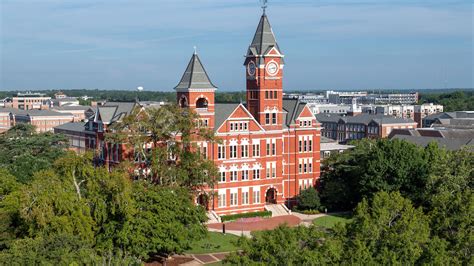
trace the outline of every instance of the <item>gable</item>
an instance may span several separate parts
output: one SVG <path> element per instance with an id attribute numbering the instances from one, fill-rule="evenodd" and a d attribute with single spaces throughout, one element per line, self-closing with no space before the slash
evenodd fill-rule
<path id="1" fill-rule="evenodd" d="M 314 115 L 313 114 L 310 110 L 308 106 L 304 106 L 303 110 L 302 110 L 297 118 L 298 119 L 306 118 L 310 118 L 315 119 Z"/>
<path id="2" fill-rule="evenodd" d="M 245 107 L 245 106 L 241 104 L 240 103 L 226 119 L 225 117 L 225 119 L 221 125 L 215 125 L 218 126 L 217 133 L 226 133 L 230 132 L 230 123 L 234 122 L 243 121 L 248 122 L 248 127 L 249 131 L 262 131 L 264 130 Z"/>

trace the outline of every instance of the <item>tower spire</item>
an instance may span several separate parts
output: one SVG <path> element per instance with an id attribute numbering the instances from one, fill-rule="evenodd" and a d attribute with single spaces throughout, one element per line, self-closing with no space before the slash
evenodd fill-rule
<path id="1" fill-rule="evenodd" d="M 263 13 L 264 15 L 267 7 L 267 4 L 268 0 L 260 0 L 261 4 L 261 7 L 263 11 Z"/>

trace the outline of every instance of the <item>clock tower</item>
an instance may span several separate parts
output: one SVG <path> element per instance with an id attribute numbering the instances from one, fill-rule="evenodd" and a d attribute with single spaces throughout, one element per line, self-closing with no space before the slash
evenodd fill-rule
<path id="1" fill-rule="evenodd" d="M 250 112 L 259 123 L 267 130 L 273 130 L 282 129 L 283 121 L 283 107 L 282 109 L 283 89 L 282 82 L 284 62 L 282 53 L 277 43 L 267 16 L 264 11 L 261 17 L 251 44 L 248 49 L 244 65 L 246 67 L 247 107 Z"/>

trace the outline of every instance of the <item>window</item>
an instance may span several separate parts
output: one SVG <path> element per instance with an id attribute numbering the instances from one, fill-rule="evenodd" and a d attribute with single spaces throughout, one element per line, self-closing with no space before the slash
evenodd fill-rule
<path id="1" fill-rule="evenodd" d="M 234 123 L 230 123 L 230 130 L 233 131 L 234 131 Z"/>
<path id="2" fill-rule="evenodd" d="M 218 197 L 218 207 L 225 207 L 226 205 L 226 194 L 224 191 L 223 193 L 219 192 Z"/>
<path id="3" fill-rule="evenodd" d="M 237 146 L 235 145 L 231 145 L 230 148 L 230 158 L 237 158 Z"/>
<path id="4" fill-rule="evenodd" d="M 265 122 L 266 124 L 270 124 L 270 115 L 271 114 L 267 113 L 265 115 Z"/>
<path id="5" fill-rule="evenodd" d="M 276 113 L 272 113 L 272 124 L 277 124 L 277 114 Z"/>
<path id="6" fill-rule="evenodd" d="M 237 205 L 238 203 L 238 193 L 236 192 L 231 192 L 230 195 L 230 205 L 233 206 Z"/>
<path id="7" fill-rule="evenodd" d="M 242 181 L 249 180 L 249 171 L 247 170 L 242 170 Z"/>
<path id="8" fill-rule="evenodd" d="M 237 181 L 238 179 L 237 175 L 238 175 L 237 171 L 234 170 L 230 172 L 231 176 L 230 177 L 230 181 Z"/>
<path id="9" fill-rule="evenodd" d="M 248 145 L 242 145 L 241 148 L 241 157 L 243 158 L 247 158 L 248 156 Z"/>
<path id="10" fill-rule="evenodd" d="M 266 178 L 275 178 L 276 176 L 276 162 L 267 162 L 266 165 Z"/>
<path id="11" fill-rule="evenodd" d="M 254 169 L 253 172 L 253 179 L 256 180 L 260 179 L 260 169 Z"/>
<path id="12" fill-rule="evenodd" d="M 252 147 L 252 156 L 255 157 L 259 157 L 260 155 L 260 145 L 258 144 L 253 144 Z"/>
<path id="13" fill-rule="evenodd" d="M 273 98 L 276 99 L 277 99 L 277 91 L 273 91 L 273 95 L 274 93 Z"/>
<path id="14" fill-rule="evenodd" d="M 219 177 L 220 175 L 219 182 L 225 182 L 226 180 L 226 172 L 223 171 L 218 174 L 220 174 Z"/>
<path id="15" fill-rule="evenodd" d="M 272 143 L 272 155 L 276 155 L 276 143 Z"/>
<path id="16" fill-rule="evenodd" d="M 218 145 L 218 159 L 224 159 L 226 158 L 225 151 L 225 146 L 223 145 Z"/>
<path id="17" fill-rule="evenodd" d="M 268 99 L 269 97 L 269 91 L 265 91 L 265 99 Z"/>
<path id="18" fill-rule="evenodd" d="M 253 193 L 253 203 L 256 204 L 260 203 L 260 191 L 258 190 L 254 190 Z"/>
<path id="19" fill-rule="evenodd" d="M 266 155 L 269 156 L 270 154 L 270 144 L 267 140 L 266 147 Z"/>
<path id="20" fill-rule="evenodd" d="M 247 190 L 246 192 L 242 192 L 242 204 L 249 204 L 249 193 Z"/>
<path id="21" fill-rule="evenodd" d="M 298 147 L 299 152 L 302 152 L 302 139 L 300 139 L 299 142 L 299 149 Z"/>

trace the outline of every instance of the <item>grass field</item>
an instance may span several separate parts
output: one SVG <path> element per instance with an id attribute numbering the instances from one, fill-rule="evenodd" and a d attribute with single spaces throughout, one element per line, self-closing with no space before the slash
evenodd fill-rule
<path id="1" fill-rule="evenodd" d="M 213 253 L 218 252 L 235 251 L 239 249 L 235 244 L 238 238 L 237 236 L 230 234 L 225 235 L 221 233 L 213 232 L 208 232 L 208 236 L 191 244 L 191 249 L 184 252 L 190 254 L 194 254 Z"/>
<path id="2" fill-rule="evenodd" d="M 344 224 L 350 221 L 350 215 L 348 214 L 334 214 L 332 215 L 324 216 L 313 220 L 313 224 L 319 226 L 330 228 L 334 227 L 337 223 L 344 223 Z"/>

